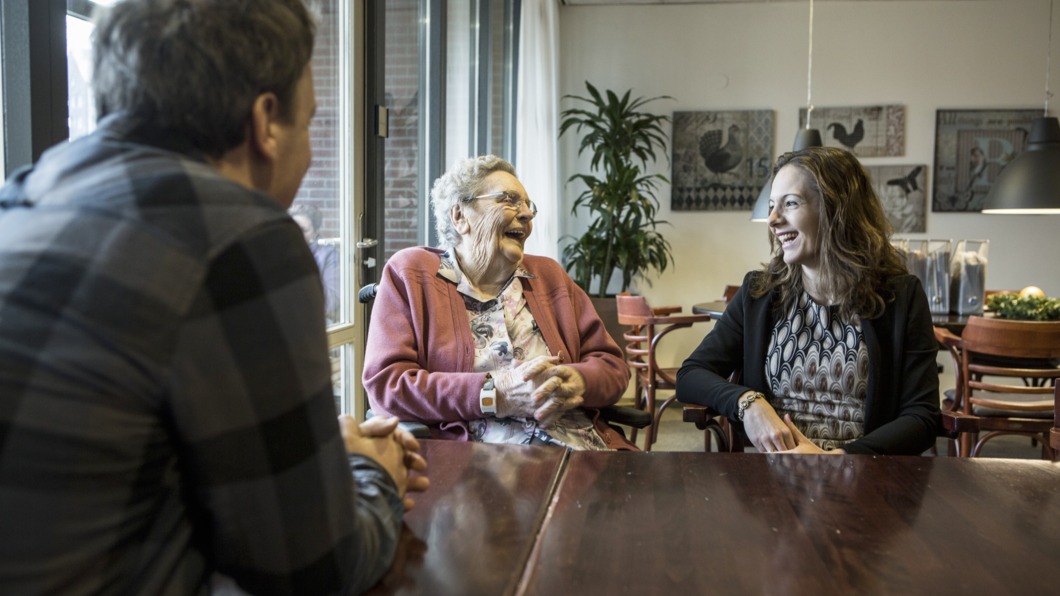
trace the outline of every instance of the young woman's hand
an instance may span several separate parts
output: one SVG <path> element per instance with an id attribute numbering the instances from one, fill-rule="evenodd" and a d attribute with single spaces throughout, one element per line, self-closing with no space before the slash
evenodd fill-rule
<path id="1" fill-rule="evenodd" d="M 743 420 L 745 431 L 752 443 L 759 452 L 766 453 L 791 450 L 797 447 L 797 443 L 791 430 L 778 415 L 766 399 L 758 398 L 751 402 L 750 406 L 746 409 Z M 741 400 L 752 392 L 748 392 L 740 396 Z"/>
<path id="2" fill-rule="evenodd" d="M 789 414 L 785 414 L 783 421 L 789 429 L 797 442 L 796 448 L 780 452 L 783 453 L 837 454 L 836 455 L 847 453 L 843 449 L 827 450 L 822 449 L 807 438 L 804 435 L 795 425 L 791 419 Z"/>

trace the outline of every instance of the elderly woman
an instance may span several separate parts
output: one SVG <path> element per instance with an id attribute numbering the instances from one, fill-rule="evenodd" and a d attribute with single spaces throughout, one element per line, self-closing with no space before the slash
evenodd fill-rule
<path id="1" fill-rule="evenodd" d="M 710 406 L 729 419 L 760 451 L 797 453 L 920 454 L 934 443 L 940 416 L 936 360 L 937 346 L 926 296 L 917 278 L 907 273 L 903 260 L 888 241 L 890 227 L 865 172 L 854 155 L 838 149 L 817 147 L 783 155 L 775 165 L 768 220 L 773 257 L 764 270 L 749 273 L 719 322 L 679 370 L 676 387 L 682 401 Z M 735 370 L 742 371 L 736 384 L 725 380 Z"/>
<path id="2" fill-rule="evenodd" d="M 432 425 L 432 436 L 495 443 L 560 445 L 575 449 L 630 448 L 623 438 L 599 419 L 595 409 L 616 403 L 628 385 L 629 371 L 615 342 L 610 338 L 586 295 L 553 259 L 524 255 L 524 245 L 531 232 L 536 210 L 510 164 L 494 156 L 459 161 L 433 185 L 432 200 L 441 249 L 414 247 L 397 252 L 385 266 L 373 311 L 365 355 L 363 379 L 374 412 Z"/>

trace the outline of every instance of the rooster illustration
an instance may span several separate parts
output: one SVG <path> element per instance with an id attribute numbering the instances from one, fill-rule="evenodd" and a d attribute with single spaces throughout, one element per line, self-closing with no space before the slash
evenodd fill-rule
<path id="1" fill-rule="evenodd" d="M 918 166 L 911 171 L 908 175 L 899 178 L 888 180 L 886 184 L 890 186 L 898 186 L 902 188 L 903 192 L 907 195 L 911 192 L 919 190 L 916 180 L 922 170 L 922 166 Z"/>
<path id="2" fill-rule="evenodd" d="M 828 131 L 833 129 L 833 138 L 853 152 L 855 146 L 863 140 L 865 132 L 863 119 L 859 118 L 856 123 L 852 131 L 848 133 L 844 125 L 838 122 L 833 122 L 827 126 Z"/>
<path id="3" fill-rule="evenodd" d="M 728 140 L 723 144 L 723 131 L 719 129 L 710 130 L 701 136 L 699 146 L 700 153 L 708 170 L 718 175 L 720 182 L 720 175 L 733 169 L 743 160 L 742 149 L 736 135 L 740 130 L 739 125 L 733 124 L 728 128 Z"/>

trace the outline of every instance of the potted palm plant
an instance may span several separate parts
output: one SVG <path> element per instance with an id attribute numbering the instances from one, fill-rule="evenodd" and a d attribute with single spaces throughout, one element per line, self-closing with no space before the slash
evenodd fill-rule
<path id="1" fill-rule="evenodd" d="M 658 174 L 647 175 L 641 170 L 657 160 L 656 149 L 667 157 L 667 136 L 661 124 L 671 121 L 669 117 L 639 111 L 646 103 L 660 99 L 674 99 L 668 96 L 630 99 L 631 90 L 620 97 L 608 89 L 603 96 L 592 84 L 585 82 L 590 97 L 571 95 L 564 96 L 582 103 L 562 113 L 560 137 L 570 128 L 583 134 L 578 154 L 591 150 L 590 174 L 574 174 L 567 182 L 579 180 L 587 186 L 573 203 L 572 212 L 575 216 L 580 208 L 586 208 L 594 217 L 588 229 L 563 249 L 562 258 L 564 265 L 576 283 L 594 298 L 594 305 L 616 340 L 622 338 L 613 331 L 618 329 L 615 301 L 607 298 L 607 290 L 616 271 L 621 275 L 621 292 L 627 291 L 635 278 L 654 270 L 661 273 L 667 268 L 672 258 L 670 245 L 657 230 L 658 225 L 667 223 L 656 218 L 659 204 L 654 192 L 660 182 L 670 184 L 666 177 Z M 594 280 L 599 280 L 598 290 L 591 292 L 590 286 Z"/>

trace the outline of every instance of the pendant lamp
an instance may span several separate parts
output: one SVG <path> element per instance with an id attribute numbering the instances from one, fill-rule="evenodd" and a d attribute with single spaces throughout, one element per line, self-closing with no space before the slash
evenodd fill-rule
<path id="1" fill-rule="evenodd" d="M 1045 114 L 1035 119 L 1024 151 L 1005 167 L 995 181 L 985 199 L 982 212 L 986 214 L 1060 214 L 1060 121 L 1054 117 L 1048 117 L 1049 83 L 1049 64 L 1051 57 L 1051 44 L 1053 1 L 1050 5 L 1050 17 L 1049 50 L 1047 57 Z"/>
<path id="2" fill-rule="evenodd" d="M 823 146 L 822 136 L 819 130 L 810 127 L 810 122 L 813 109 L 812 100 L 812 51 L 813 29 L 813 0 L 810 0 L 809 25 L 809 45 L 807 91 L 807 104 L 806 127 L 797 131 L 793 151 L 799 151 L 806 148 Z M 769 214 L 768 202 L 771 191 L 772 175 L 762 189 L 755 203 L 751 217 L 751 222 L 766 222 Z"/>

